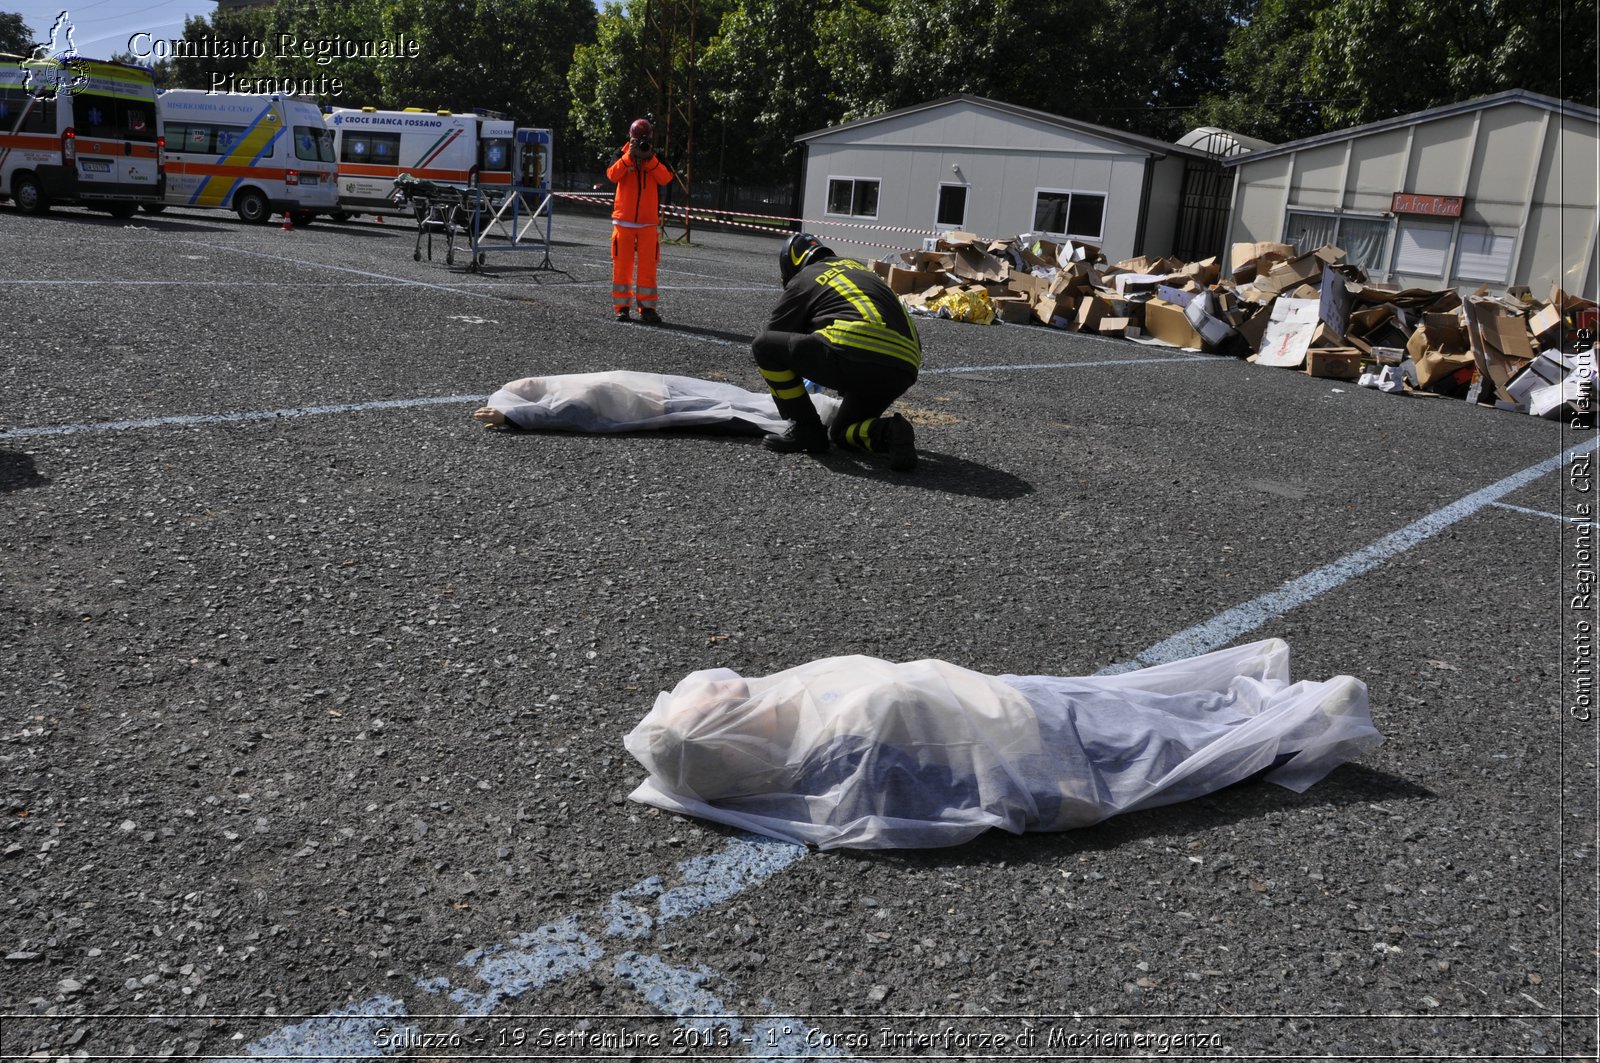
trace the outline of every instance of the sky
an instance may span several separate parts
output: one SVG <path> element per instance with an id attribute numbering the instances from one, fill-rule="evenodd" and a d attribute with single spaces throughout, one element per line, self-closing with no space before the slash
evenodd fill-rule
<path id="1" fill-rule="evenodd" d="M 59 14 L 65 9 L 75 30 L 74 40 L 79 53 L 89 58 L 105 58 L 114 53 L 130 51 L 130 38 L 139 33 L 147 33 L 164 40 L 180 37 L 186 16 L 199 15 L 209 19 L 215 8 L 213 0 L 84 0 L 75 4 L 69 0 L 0 0 L 0 10 L 20 13 L 38 41 L 46 41 Z"/>
<path id="2" fill-rule="evenodd" d="M 53 24 L 63 10 L 69 12 L 69 20 L 75 28 L 75 43 L 80 54 L 92 58 L 105 58 L 114 53 L 132 51 L 130 40 L 135 34 L 146 33 L 157 39 L 168 40 L 180 37 L 186 17 L 197 15 L 210 18 L 215 9 L 214 0 L 82 0 L 76 4 L 68 0 L 0 0 L 0 11 L 20 13 L 38 41 L 47 41 Z"/>

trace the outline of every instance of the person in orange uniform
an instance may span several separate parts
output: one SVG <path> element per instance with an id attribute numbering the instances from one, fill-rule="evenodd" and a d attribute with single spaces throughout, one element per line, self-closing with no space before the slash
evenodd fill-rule
<path id="1" fill-rule="evenodd" d="M 655 325 L 661 322 L 657 307 L 657 271 L 659 260 L 659 187 L 673 180 L 671 171 L 654 153 L 652 124 L 642 117 L 631 124 L 628 143 L 622 150 L 620 157 L 607 168 L 607 178 L 616 185 L 611 250 L 613 269 L 613 302 L 618 322 L 630 320 L 630 307 L 636 301 L 642 322 Z"/>

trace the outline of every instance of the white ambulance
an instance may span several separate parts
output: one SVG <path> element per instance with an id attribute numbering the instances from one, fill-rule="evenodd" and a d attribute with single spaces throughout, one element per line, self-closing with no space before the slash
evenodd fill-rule
<path id="1" fill-rule="evenodd" d="M 29 59 L 0 54 L 0 197 L 10 197 L 24 213 L 42 213 L 54 205 L 83 205 L 107 210 L 117 217 L 131 216 L 140 206 L 161 204 L 165 179 L 161 165 L 155 89 L 151 69 L 126 64 L 78 58 Z"/>
<path id="2" fill-rule="evenodd" d="M 188 89 L 164 90 L 156 99 L 163 137 L 167 205 L 234 210 L 245 223 L 263 223 L 276 212 L 286 214 L 302 225 L 318 215 L 332 213 L 338 205 L 333 139 L 316 104 L 290 96 L 222 93 Z"/>
<path id="3" fill-rule="evenodd" d="M 462 188 L 477 184 L 484 188 L 511 187 L 514 126 L 511 121 L 491 116 L 414 109 L 382 111 L 369 107 L 358 109 L 335 108 L 325 118 L 334 136 L 338 170 L 339 212 L 346 216 L 394 212 L 389 199 L 395 178 L 403 173 L 417 179 Z"/>

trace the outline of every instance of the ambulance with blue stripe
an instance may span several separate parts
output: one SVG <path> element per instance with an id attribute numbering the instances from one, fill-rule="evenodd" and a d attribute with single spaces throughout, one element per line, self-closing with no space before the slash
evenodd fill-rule
<path id="1" fill-rule="evenodd" d="M 497 116 L 416 109 L 382 111 L 370 107 L 358 109 L 334 108 L 325 118 L 333 133 L 338 164 L 339 210 L 345 216 L 394 213 L 391 197 L 395 179 L 403 173 L 419 180 L 456 187 L 511 188 L 515 123 Z"/>
<path id="2" fill-rule="evenodd" d="M 0 198 L 10 198 L 25 213 L 43 213 L 55 205 L 79 205 L 103 209 L 119 217 L 129 217 L 142 205 L 160 205 L 164 186 L 153 75 L 149 68 L 62 54 L 52 58 L 24 58 L 0 54 Z"/>
<path id="3" fill-rule="evenodd" d="M 288 214 L 297 224 L 336 210 L 337 194 L 333 139 L 316 104 L 290 96 L 224 93 L 185 89 L 163 91 L 156 99 L 165 143 L 166 206 L 231 209 L 246 223 L 263 223 L 276 213 Z"/>

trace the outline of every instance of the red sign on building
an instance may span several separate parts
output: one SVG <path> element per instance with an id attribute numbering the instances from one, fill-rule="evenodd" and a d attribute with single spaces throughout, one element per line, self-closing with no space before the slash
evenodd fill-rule
<path id="1" fill-rule="evenodd" d="M 1464 198 L 1459 196 L 1447 196 L 1400 192 L 1393 194 L 1391 205 L 1391 213 L 1400 214 L 1416 214 L 1442 217 L 1457 218 L 1462 214 Z"/>

